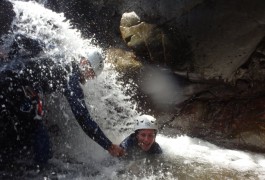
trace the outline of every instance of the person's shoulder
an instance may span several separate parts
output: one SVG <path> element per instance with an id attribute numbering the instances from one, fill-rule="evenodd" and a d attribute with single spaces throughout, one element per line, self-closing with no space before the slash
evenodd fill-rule
<path id="1" fill-rule="evenodd" d="M 151 154 L 162 154 L 163 152 L 160 146 L 157 142 L 154 142 L 154 143 L 151 148 L 149 152 Z"/>
<path id="2" fill-rule="evenodd" d="M 120 143 L 120 147 L 125 148 L 123 149 L 127 149 L 133 146 L 134 146 L 135 142 L 135 133 L 130 134 L 128 137 L 127 137 Z"/>
<path id="3" fill-rule="evenodd" d="M 135 133 L 133 133 L 131 134 L 124 139 L 125 140 L 134 140 L 135 138 Z"/>

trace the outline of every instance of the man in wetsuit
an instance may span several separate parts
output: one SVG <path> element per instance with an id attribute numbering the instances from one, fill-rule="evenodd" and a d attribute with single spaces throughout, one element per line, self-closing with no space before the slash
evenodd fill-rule
<path id="1" fill-rule="evenodd" d="M 28 58 L 22 64 L 18 71 L 7 70 L 1 73 L 1 77 L 0 102 L 0 127 L 8 132 L 0 136 L 2 145 L 6 145 L 0 148 L 0 157 L 4 157 L 10 149 L 14 149 L 14 146 L 21 144 L 17 149 L 22 148 L 25 141 L 33 141 L 33 145 L 35 154 L 35 159 L 37 163 L 46 163 L 50 157 L 50 143 L 47 129 L 42 120 L 43 113 L 42 106 L 42 93 L 46 94 L 57 91 L 63 93 L 67 100 L 76 119 L 86 134 L 103 148 L 107 150 L 112 156 L 121 156 L 125 153 L 122 148 L 114 144 L 108 139 L 95 121 L 91 118 L 84 99 L 84 94 L 80 83 L 84 83 L 89 79 L 93 78 L 99 75 L 103 69 L 103 58 L 101 53 L 95 49 L 88 52 L 87 56 L 81 58 L 80 62 L 73 61 L 68 67 L 64 68 L 49 59 L 27 60 L 32 58 L 32 53 L 26 53 L 23 59 Z M 14 45 L 15 49 L 9 53 L 9 58 L 22 58 L 16 54 L 20 51 L 21 44 L 39 44 L 34 41 L 21 41 L 25 36 L 17 37 L 21 42 Z M 35 48 L 28 48 L 24 46 L 24 51 L 32 51 L 35 57 L 41 48 L 33 46 Z"/>
<path id="2" fill-rule="evenodd" d="M 155 140 L 157 134 L 158 126 L 157 128 L 157 123 L 155 118 L 149 115 L 142 115 L 138 117 L 137 116 L 135 123 L 135 127 L 134 125 L 135 132 L 130 135 L 122 141 L 120 145 L 125 151 L 127 156 L 129 157 L 133 156 L 137 156 L 155 154 L 161 154 L 162 150 L 158 143 Z"/>
<path id="3" fill-rule="evenodd" d="M 1 131 L 0 138 L 1 145 L 0 150 L 0 162 L 4 164 L 12 162 L 14 158 L 21 158 L 31 153 L 31 146 L 35 147 L 34 148 L 34 158 L 36 162 L 40 164 L 47 162 L 48 159 L 51 158 L 51 150 L 49 138 L 47 129 L 43 117 L 44 113 L 43 106 L 43 96 L 42 91 L 39 86 L 33 86 L 23 79 L 18 77 L 16 73 L 9 71 L 4 74 L 1 73 L 0 82 L 1 86 L 0 93 L 0 127 Z"/>

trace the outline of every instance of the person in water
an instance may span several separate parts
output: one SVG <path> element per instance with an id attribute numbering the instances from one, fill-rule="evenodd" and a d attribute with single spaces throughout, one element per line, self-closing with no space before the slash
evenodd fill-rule
<path id="1" fill-rule="evenodd" d="M 13 44 L 13 49 L 9 54 L 10 61 L 16 61 L 16 67 L 19 69 L 6 68 L 1 73 L 0 82 L 1 86 L 0 93 L 0 126 L 1 130 L 0 137 L 1 142 L 0 153 L 0 161 L 3 161 L 3 157 L 7 159 L 16 153 L 12 153 L 15 149 L 20 152 L 26 149 L 26 145 L 31 144 L 34 150 L 34 159 L 39 164 L 45 164 L 51 157 L 51 146 L 48 131 L 44 119 L 44 98 L 43 94 L 49 94 L 55 92 L 61 92 L 66 98 L 76 119 L 85 133 L 113 156 L 122 156 L 125 152 L 120 146 L 112 143 L 106 136 L 90 115 L 84 99 L 84 93 L 80 83 L 84 84 L 88 80 L 97 77 L 102 71 L 104 66 L 102 53 L 96 49 L 89 50 L 85 58 L 83 56 L 79 62 L 74 60 L 68 67 L 64 68 L 53 61 L 49 59 L 41 59 L 37 60 L 36 57 L 41 49 L 36 42 L 28 39 L 24 36 L 19 36 L 17 42 Z M 20 55 L 18 52 L 27 52 L 25 56 Z M 32 61 L 33 55 L 35 59 Z M 8 153 L 10 155 L 5 157 Z M 23 61 L 23 63 L 18 62 Z"/>
<path id="2" fill-rule="evenodd" d="M 151 154 L 162 154 L 162 150 L 158 143 L 156 141 L 156 137 L 158 129 L 157 123 L 155 118 L 149 115 L 142 115 L 138 117 L 137 117 L 135 121 L 134 129 L 135 131 L 126 138 L 120 143 L 120 147 L 122 147 L 125 151 L 125 156 L 133 156 Z"/>

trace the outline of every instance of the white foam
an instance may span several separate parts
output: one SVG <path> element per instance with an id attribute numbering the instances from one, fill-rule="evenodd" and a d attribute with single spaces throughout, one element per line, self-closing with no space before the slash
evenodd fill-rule
<path id="1" fill-rule="evenodd" d="M 157 140 L 162 147 L 166 155 L 172 159 L 180 157 L 186 158 L 187 160 L 210 164 L 223 168 L 233 169 L 237 171 L 257 171 L 261 173 L 264 173 L 265 166 L 264 165 L 265 159 L 263 155 L 241 151 L 225 149 L 212 144 L 203 140 L 186 136 L 181 136 L 172 138 L 161 135 L 158 135 Z"/>

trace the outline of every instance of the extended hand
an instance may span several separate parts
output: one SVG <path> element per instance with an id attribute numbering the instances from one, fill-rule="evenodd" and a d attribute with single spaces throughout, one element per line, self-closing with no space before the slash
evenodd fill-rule
<path id="1" fill-rule="evenodd" d="M 124 149 L 117 145 L 113 144 L 112 144 L 108 150 L 108 151 L 112 156 L 116 157 L 120 157 L 124 155 L 125 153 Z"/>

